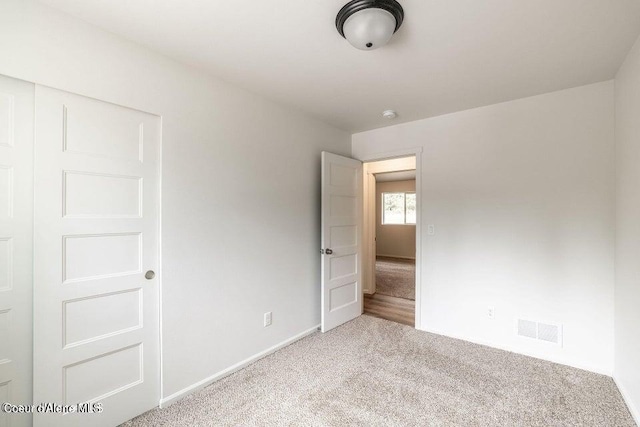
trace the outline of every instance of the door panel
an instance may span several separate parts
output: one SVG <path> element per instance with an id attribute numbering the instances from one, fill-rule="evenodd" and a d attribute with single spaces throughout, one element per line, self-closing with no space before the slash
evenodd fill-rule
<path id="1" fill-rule="evenodd" d="M 321 234 L 323 253 L 321 260 L 322 282 L 322 320 L 321 330 L 325 332 L 362 314 L 361 263 L 362 201 L 362 165 L 359 161 L 330 153 L 322 152 L 322 195 Z"/>
<path id="2" fill-rule="evenodd" d="M 36 402 L 54 402 L 65 405 L 101 403 L 103 412 L 88 414 L 36 414 L 34 424 L 43 426 L 68 425 L 114 426 L 158 405 L 159 399 L 159 292 L 158 277 L 147 281 L 144 271 L 157 269 L 159 265 L 159 179 L 160 119 L 150 114 L 44 87 L 36 86 L 35 201 L 35 308 L 38 315 L 35 321 L 35 367 L 34 396 Z"/>
<path id="3" fill-rule="evenodd" d="M 33 112 L 34 84 L 0 76 L 0 402 L 10 402 L 14 404 L 30 404 L 32 393 L 32 283 L 33 177 Z M 0 411 L 0 426 L 31 426 L 31 415 L 10 415 Z"/>

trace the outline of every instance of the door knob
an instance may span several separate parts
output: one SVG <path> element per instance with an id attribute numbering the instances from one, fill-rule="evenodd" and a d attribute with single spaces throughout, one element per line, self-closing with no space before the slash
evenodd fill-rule
<path id="1" fill-rule="evenodd" d="M 150 280 L 154 278 L 155 276 L 155 272 L 151 270 L 150 270 L 146 272 L 145 277 L 148 280 Z"/>
<path id="2" fill-rule="evenodd" d="M 333 253 L 332 249 L 328 248 L 325 251 L 326 254 L 329 255 L 333 254 Z"/>

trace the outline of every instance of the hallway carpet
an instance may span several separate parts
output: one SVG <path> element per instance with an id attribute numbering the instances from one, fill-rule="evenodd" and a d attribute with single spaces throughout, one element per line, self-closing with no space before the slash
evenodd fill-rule
<path id="1" fill-rule="evenodd" d="M 315 333 L 259 361 L 164 409 L 151 411 L 125 424 L 131 426 L 436 426 L 634 426 L 633 421 L 612 379 L 606 376 L 416 330 L 410 327 L 364 315 L 325 334 Z"/>
<path id="2" fill-rule="evenodd" d="M 396 297 L 415 300 L 415 260 L 385 257 L 376 257 L 376 293 Z"/>

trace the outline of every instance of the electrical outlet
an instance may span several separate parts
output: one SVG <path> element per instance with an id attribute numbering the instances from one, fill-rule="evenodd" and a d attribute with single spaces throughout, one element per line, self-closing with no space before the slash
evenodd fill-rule
<path id="1" fill-rule="evenodd" d="M 435 225 L 433 224 L 429 224 L 427 227 L 427 234 L 430 236 L 434 236 L 435 234 Z"/>
<path id="2" fill-rule="evenodd" d="M 488 319 L 492 320 L 495 319 L 495 309 L 493 306 L 489 306 L 487 310 L 487 313 Z"/>
<path id="3" fill-rule="evenodd" d="M 272 323 L 272 312 L 268 312 L 264 314 L 264 327 L 270 326 Z"/>

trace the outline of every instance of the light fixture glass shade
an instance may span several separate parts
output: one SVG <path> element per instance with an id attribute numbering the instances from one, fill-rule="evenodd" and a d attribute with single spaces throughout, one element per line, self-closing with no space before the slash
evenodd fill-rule
<path id="1" fill-rule="evenodd" d="M 372 50 L 380 47 L 386 44 L 393 35 L 396 28 L 396 20 L 390 12 L 379 8 L 368 8 L 359 11 L 350 16 L 345 22 L 343 27 L 344 35 L 351 45 L 362 50 Z"/>

